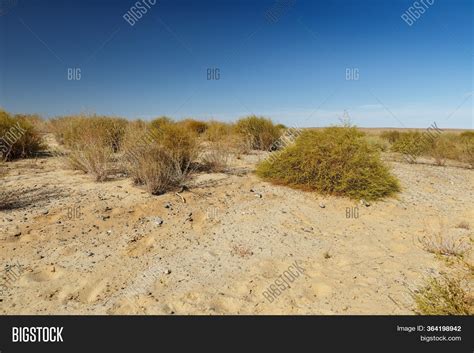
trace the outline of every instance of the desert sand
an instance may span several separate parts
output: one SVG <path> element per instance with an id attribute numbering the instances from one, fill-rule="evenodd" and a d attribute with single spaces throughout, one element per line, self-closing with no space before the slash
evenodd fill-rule
<path id="1" fill-rule="evenodd" d="M 453 165 L 442 167 L 425 164 L 410 165 L 385 157 L 393 172 L 400 179 L 403 190 L 397 197 L 365 205 L 345 198 L 324 196 L 263 182 L 253 174 L 256 163 L 265 157 L 266 153 L 255 152 L 233 160 L 227 173 L 198 173 L 184 191 L 154 196 L 135 186 L 126 177 L 99 183 L 83 173 L 66 169 L 60 157 L 47 157 L 11 162 L 1 187 L 3 195 L 9 197 L 9 206 L 0 211 L 0 260 L 3 264 L 20 263 L 23 269 L 19 277 L 4 290 L 0 307 L 1 314 L 357 314 L 414 314 L 411 293 L 426 277 L 449 269 L 445 262 L 423 249 L 417 239 L 423 235 L 438 232 L 472 240 L 472 230 L 455 227 L 462 222 L 473 223 L 474 180 L 472 170 Z M 281 294 L 269 301 L 263 294 L 296 260 L 304 270 Z M 358 207 L 358 217 L 349 217 L 353 207 Z"/>

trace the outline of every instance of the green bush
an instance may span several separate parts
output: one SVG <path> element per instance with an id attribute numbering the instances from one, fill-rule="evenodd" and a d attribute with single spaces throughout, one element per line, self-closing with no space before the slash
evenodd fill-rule
<path id="1" fill-rule="evenodd" d="M 32 157 L 33 156 L 46 148 L 39 133 L 30 121 L 23 116 L 12 117 L 11 115 L 4 111 L 0 111 L 0 160 L 9 161 L 16 159 Z"/>
<path id="2" fill-rule="evenodd" d="M 355 199 L 375 200 L 391 195 L 400 190 L 399 184 L 396 178 L 390 174 L 388 169 L 381 161 L 379 152 L 366 141 L 363 134 L 353 127 L 333 127 L 322 130 L 311 130 L 303 132 L 294 144 L 268 158 L 257 167 L 257 174 L 261 177 L 272 182 L 298 188 L 317 191 L 326 194 L 345 196 Z"/>
<path id="3" fill-rule="evenodd" d="M 238 120 L 236 124 L 236 131 L 246 139 L 247 139 L 252 149 L 268 151 L 272 149 L 274 144 L 279 138 L 281 135 L 281 129 L 274 125 L 271 120 L 263 117 L 249 116 L 249 117 Z"/>

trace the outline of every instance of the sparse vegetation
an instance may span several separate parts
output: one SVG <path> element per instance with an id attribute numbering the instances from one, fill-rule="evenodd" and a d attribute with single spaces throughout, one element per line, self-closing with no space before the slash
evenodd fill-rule
<path id="1" fill-rule="evenodd" d="M 400 190 L 399 183 L 395 177 L 391 175 L 388 169 L 382 162 L 378 151 L 368 144 L 362 133 L 353 127 L 333 127 L 322 130 L 316 130 L 304 131 L 292 146 L 285 149 L 274 158 L 263 161 L 257 168 L 257 174 L 264 179 L 280 184 L 303 189 L 316 191 L 326 194 L 345 196 L 355 199 L 375 200 L 392 195 Z"/>
<path id="2" fill-rule="evenodd" d="M 267 151 L 271 150 L 275 141 L 281 136 L 281 129 L 274 125 L 271 120 L 263 117 L 249 116 L 249 117 L 238 120 L 236 124 L 236 131 L 247 140 L 252 149 Z"/>
<path id="3" fill-rule="evenodd" d="M 428 279 L 426 284 L 421 288 L 416 291 L 413 295 L 416 306 L 416 310 L 419 314 L 428 315 L 473 315 L 473 307 L 465 290 L 463 289 L 461 279 L 450 277 L 446 274 L 439 277 L 435 277 Z"/>

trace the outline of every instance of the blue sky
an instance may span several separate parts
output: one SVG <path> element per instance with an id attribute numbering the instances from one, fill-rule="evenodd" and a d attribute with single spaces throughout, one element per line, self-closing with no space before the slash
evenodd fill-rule
<path id="1" fill-rule="evenodd" d="M 208 119 L 233 120 L 249 114 L 265 115 L 276 121 L 295 126 L 323 126 L 336 124 L 345 111 L 356 125 L 370 127 L 428 127 L 434 120 L 440 128 L 473 128 L 473 2 L 469 0 L 424 0 L 424 13 L 410 26 L 400 18 L 414 1 L 349 0 L 329 1 L 280 0 L 276 1 L 225 0 L 217 1 L 159 0 L 132 26 L 122 17 L 137 1 L 111 0 L 0 0 L 0 79 L 0 107 L 15 113 L 22 112 L 53 116 L 83 112 L 149 119 L 162 115 Z M 80 68 L 81 80 L 68 80 L 68 68 Z M 207 68 L 219 68 L 220 80 L 207 80 Z M 275 22 L 269 21 L 265 14 L 277 7 L 282 11 L 273 11 Z M 346 71 L 356 74 L 357 80 L 346 80 Z"/>

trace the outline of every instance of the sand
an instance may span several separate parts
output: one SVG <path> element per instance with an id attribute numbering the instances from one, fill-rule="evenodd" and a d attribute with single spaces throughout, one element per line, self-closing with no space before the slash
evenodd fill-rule
<path id="1" fill-rule="evenodd" d="M 256 163 L 266 155 L 256 152 L 233 160 L 229 173 L 197 174 L 185 192 L 151 196 L 125 178 L 99 183 L 83 173 L 66 169 L 59 157 L 50 157 L 8 163 L 8 174 L 2 181 L 2 193 L 10 198 L 10 209 L 0 210 L 0 259 L 3 264 L 21 263 L 21 273 L 1 294 L 0 310 L 2 314 L 361 314 L 414 314 L 411 292 L 423 283 L 423 279 L 446 269 L 446 263 L 423 249 L 418 240 L 423 235 L 439 232 L 472 240 L 472 230 L 455 227 L 462 222 L 473 223 L 474 171 L 456 166 L 441 167 L 424 164 L 411 165 L 391 160 L 387 162 L 401 181 L 403 189 L 399 196 L 365 206 L 349 199 L 324 196 L 263 182 L 253 174 Z M 295 263 L 303 270 L 289 277 L 288 273 L 295 273 Z"/>

